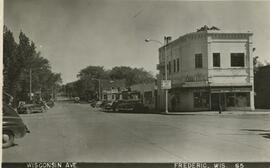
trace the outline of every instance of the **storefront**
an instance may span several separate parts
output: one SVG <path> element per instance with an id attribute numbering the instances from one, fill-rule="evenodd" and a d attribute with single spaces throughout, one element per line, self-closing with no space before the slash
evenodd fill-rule
<path id="1" fill-rule="evenodd" d="M 222 110 L 239 110 L 237 109 L 245 110 L 249 110 L 251 109 L 250 96 L 252 89 L 252 87 L 251 86 L 247 86 L 245 87 L 221 87 L 211 88 L 210 91 L 210 99 L 211 105 L 210 109 L 213 110 L 217 110 L 220 108 L 222 108 Z"/>
<path id="2" fill-rule="evenodd" d="M 205 111 L 210 110 L 217 111 L 220 107 L 223 110 L 251 110 L 251 104 L 250 99 L 252 88 L 251 86 L 246 86 L 240 87 L 237 86 L 233 87 L 212 87 L 190 88 L 174 88 L 169 91 L 169 111 Z"/>

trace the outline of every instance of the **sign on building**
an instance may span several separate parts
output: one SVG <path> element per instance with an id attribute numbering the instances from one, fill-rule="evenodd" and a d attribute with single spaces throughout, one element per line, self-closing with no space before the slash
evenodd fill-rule
<path id="1" fill-rule="evenodd" d="M 171 80 L 162 80 L 161 87 L 163 89 L 171 89 Z"/>

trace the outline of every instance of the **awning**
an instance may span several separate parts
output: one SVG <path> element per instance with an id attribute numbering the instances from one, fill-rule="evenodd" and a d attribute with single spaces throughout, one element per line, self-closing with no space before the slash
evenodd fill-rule
<path id="1" fill-rule="evenodd" d="M 236 92 L 248 92 L 252 91 L 252 86 L 248 86 L 238 87 L 240 86 L 235 87 L 231 86 L 232 87 L 210 87 L 210 92 L 213 93 L 221 93 Z"/>

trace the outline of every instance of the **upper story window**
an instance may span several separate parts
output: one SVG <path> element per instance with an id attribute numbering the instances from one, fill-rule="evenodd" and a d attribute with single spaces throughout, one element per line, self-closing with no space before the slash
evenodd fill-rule
<path id="1" fill-rule="evenodd" d="M 213 67 L 220 67 L 220 53 L 213 53 Z"/>
<path id="2" fill-rule="evenodd" d="M 202 59 L 202 54 L 195 54 L 195 68 L 202 68 L 203 64 Z"/>
<path id="3" fill-rule="evenodd" d="M 245 65 L 244 53 L 231 53 L 231 66 L 234 67 L 244 67 Z"/>
<path id="4" fill-rule="evenodd" d="M 178 73 L 180 69 L 180 65 L 178 64 L 180 64 L 179 59 L 178 57 L 177 60 L 177 71 Z"/>
<path id="5" fill-rule="evenodd" d="M 176 60 L 174 58 L 173 63 L 173 71 L 176 72 Z"/>
<path id="6" fill-rule="evenodd" d="M 171 62 L 169 60 L 168 64 L 168 68 L 167 66 L 168 72 L 170 75 L 171 73 Z"/>

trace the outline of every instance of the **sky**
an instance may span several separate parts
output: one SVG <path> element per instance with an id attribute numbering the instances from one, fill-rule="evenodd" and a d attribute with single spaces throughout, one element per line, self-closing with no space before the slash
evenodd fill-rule
<path id="1" fill-rule="evenodd" d="M 163 36 L 170 36 L 175 39 L 187 33 L 193 32 L 204 25 L 215 26 L 225 31 L 245 32 L 250 31 L 254 33 L 253 38 L 253 45 L 256 49 L 254 55 L 259 56 L 259 61 L 270 61 L 269 48 L 270 50 L 270 1 L 255 2 L 247 1 L 240 1 L 236 2 L 230 1 L 223 2 L 219 1 L 191 2 L 186 1 L 126 0 L 38 0 L 4 0 L 4 24 L 13 32 L 16 39 L 18 40 L 18 35 L 21 29 L 36 45 L 37 50 L 41 52 L 42 56 L 49 60 L 53 71 L 62 74 L 63 83 L 71 82 L 77 79 L 77 75 L 80 70 L 90 65 L 99 66 L 104 66 L 105 69 L 110 69 L 115 66 L 128 66 L 142 68 L 154 74 L 157 74 L 156 65 L 158 62 L 158 49 L 161 45 L 157 43 L 145 43 L 144 39 L 149 38 L 163 42 Z"/>

